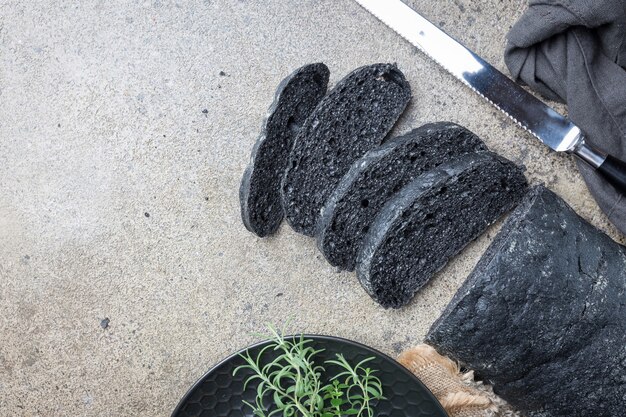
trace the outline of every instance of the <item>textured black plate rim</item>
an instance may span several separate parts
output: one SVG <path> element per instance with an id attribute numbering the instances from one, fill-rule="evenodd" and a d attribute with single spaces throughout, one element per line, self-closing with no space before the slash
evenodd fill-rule
<path id="1" fill-rule="evenodd" d="M 335 336 L 307 334 L 288 335 L 284 338 L 290 338 L 302 336 L 307 339 L 331 341 L 343 343 L 362 349 L 390 362 L 397 365 L 400 372 L 403 372 L 421 388 L 424 392 L 440 409 L 443 416 L 447 416 L 447 414 L 437 399 L 432 393 L 415 375 L 394 359 L 387 355 L 375 349 L 358 342 Z M 175 417 L 186 403 L 192 394 L 213 371 L 229 361 L 232 360 L 249 349 L 253 349 L 266 344 L 271 340 L 264 340 L 244 348 L 230 355 L 213 366 L 198 379 L 186 393 L 180 401 L 170 416 Z"/>

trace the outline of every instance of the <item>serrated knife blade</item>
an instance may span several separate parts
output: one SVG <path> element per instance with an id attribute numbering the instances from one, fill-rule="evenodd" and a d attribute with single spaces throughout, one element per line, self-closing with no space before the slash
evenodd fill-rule
<path id="1" fill-rule="evenodd" d="M 528 92 L 473 52 L 447 34 L 400 0 L 354 0 L 380 20 L 431 58 L 446 70 L 516 122 L 522 127 L 555 151 L 573 153 L 589 164 L 607 179 L 619 192 L 626 193 L 626 163 L 595 148 L 586 142 L 584 136 L 579 127 Z"/>

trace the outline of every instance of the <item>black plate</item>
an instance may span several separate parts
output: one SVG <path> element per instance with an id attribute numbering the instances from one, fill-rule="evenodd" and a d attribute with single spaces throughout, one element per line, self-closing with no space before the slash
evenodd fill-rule
<path id="1" fill-rule="evenodd" d="M 367 363 L 370 368 L 378 370 L 376 374 L 382 382 L 384 395 L 387 399 L 379 401 L 375 406 L 376 416 L 403 417 L 447 417 L 446 413 L 431 392 L 408 370 L 391 358 L 375 350 L 361 344 L 341 338 L 327 336 L 305 335 L 305 338 L 313 340 L 312 347 L 326 350 L 316 355 L 316 363 L 323 364 L 324 360 L 335 359 L 335 353 L 342 353 L 350 364 L 354 364 L 370 356 L 375 356 L 374 360 Z M 248 350 L 254 359 L 258 353 L 268 342 L 263 342 L 242 350 L 225 359 L 207 372 L 186 394 L 173 412 L 172 417 L 253 417 L 252 410 L 241 401 L 245 400 L 254 403 L 257 387 L 252 383 L 243 392 L 243 384 L 252 371 L 238 372 L 236 376 L 232 376 L 233 370 L 245 361 L 238 355 Z"/>

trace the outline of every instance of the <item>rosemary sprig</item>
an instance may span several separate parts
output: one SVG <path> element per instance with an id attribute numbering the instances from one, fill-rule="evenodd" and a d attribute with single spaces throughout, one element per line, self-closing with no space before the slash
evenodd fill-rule
<path id="1" fill-rule="evenodd" d="M 315 356 L 323 350 L 316 350 L 310 345 L 312 341 L 301 335 L 287 340 L 284 336 L 284 331 L 279 331 L 269 325 L 271 342 L 260 351 L 254 359 L 247 351 L 241 355 L 245 363 L 234 370 L 233 375 L 243 369 L 252 370 L 252 375 L 245 380 L 244 390 L 253 381 L 258 382 L 255 403 L 245 402 L 257 417 L 271 417 L 280 413 L 285 417 L 299 416 L 306 417 L 339 417 L 344 416 L 373 417 L 372 402 L 384 398 L 381 381 L 374 375 L 375 371 L 365 366 L 373 357 L 367 358 L 353 367 L 342 354 L 337 354 L 335 360 L 329 360 L 324 363 L 337 366 L 342 372 L 332 376 L 327 382 L 322 381 L 322 375 L 326 372 L 324 366 L 315 363 Z M 278 351 L 276 358 L 265 364 L 261 363 L 263 355 L 270 350 Z M 265 404 L 264 399 L 268 396 L 272 399 L 274 405 Z"/>

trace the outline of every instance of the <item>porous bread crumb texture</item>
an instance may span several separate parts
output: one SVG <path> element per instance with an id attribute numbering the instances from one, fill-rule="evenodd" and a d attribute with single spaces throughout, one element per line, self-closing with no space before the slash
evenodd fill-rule
<path id="1" fill-rule="evenodd" d="M 269 236 L 277 230 L 284 216 L 280 193 L 280 185 L 296 135 L 304 123 L 326 92 L 329 78 L 329 69 L 322 63 L 303 66 L 284 79 L 278 86 L 274 100 L 263 123 L 262 131 L 252 151 L 251 160 L 244 173 L 240 189 L 240 199 L 242 219 L 247 229 L 261 237 Z"/>
<path id="2" fill-rule="evenodd" d="M 467 154 L 418 178 L 408 185 L 386 204 L 369 231 L 361 249 L 357 271 L 359 279 L 371 296 L 384 307 L 398 308 L 408 303 L 416 292 L 438 271 L 465 246 L 481 234 L 486 228 L 520 201 L 526 189 L 527 183 L 522 171 L 512 163 L 489 153 Z"/>
<path id="3" fill-rule="evenodd" d="M 394 64 L 374 64 L 357 69 L 340 81 L 335 87 L 319 104 L 297 135 L 281 187 L 283 207 L 287 221 L 295 231 L 313 237 L 322 207 L 343 176 L 354 162 L 370 149 L 380 144 L 391 129 L 407 105 L 411 96 L 411 89 L 403 74 Z"/>
<path id="4" fill-rule="evenodd" d="M 394 138 L 383 145 L 370 151 L 354 163 L 325 204 L 316 234 L 319 248 L 331 265 L 350 271 L 354 270 L 358 251 L 363 239 L 376 215 L 387 201 L 410 181 L 450 159 L 461 154 L 488 150 L 483 142 L 473 133 L 461 126 L 447 122 L 441 122 L 423 125 L 400 137 Z"/>

